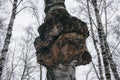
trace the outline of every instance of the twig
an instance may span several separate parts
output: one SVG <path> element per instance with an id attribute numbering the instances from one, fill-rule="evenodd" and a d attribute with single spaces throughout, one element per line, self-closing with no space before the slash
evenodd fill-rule
<path id="1" fill-rule="evenodd" d="M 114 15 L 117 11 L 116 9 L 111 16 L 107 19 L 109 21 Z"/>
<path id="2" fill-rule="evenodd" d="M 13 2 L 10 0 L 10 2 L 13 6 Z"/>
<path id="3" fill-rule="evenodd" d="M 39 16 L 38 15 L 35 10 L 34 8 L 33 10 L 33 11 L 37 20 L 38 25 L 40 26 Z M 33 7 L 35 8 L 35 6 L 32 2 L 31 0 L 30 1 Z"/>
<path id="4" fill-rule="evenodd" d="M 96 69 L 94 64 L 92 60 L 92 64 L 96 74 L 98 79 L 100 80 L 99 76 Z"/>
<path id="5" fill-rule="evenodd" d="M 120 44 L 120 42 L 118 42 L 118 43 L 114 49 L 111 54 L 113 54 L 116 49 Z"/>
<path id="6" fill-rule="evenodd" d="M 91 19 L 93 23 L 96 28 L 97 30 L 98 28 L 93 19 L 91 17 Z"/>
<path id="7" fill-rule="evenodd" d="M 17 6 L 18 7 L 20 5 L 23 0 L 19 1 L 19 2 Z"/>
<path id="8" fill-rule="evenodd" d="M 28 6 L 26 6 L 24 7 L 17 12 L 16 11 L 16 15 L 20 12 L 26 8 L 30 8 L 34 9 L 35 8 Z"/>

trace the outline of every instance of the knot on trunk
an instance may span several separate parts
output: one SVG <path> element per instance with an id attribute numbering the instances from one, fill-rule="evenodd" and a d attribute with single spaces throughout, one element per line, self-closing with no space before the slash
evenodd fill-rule
<path id="1" fill-rule="evenodd" d="M 75 17 L 70 16 L 66 10 L 64 9 L 56 9 L 52 11 L 52 13 L 47 14 L 43 24 L 39 27 L 38 31 L 40 36 L 36 38 L 34 44 L 36 51 L 37 58 L 37 62 L 47 67 L 55 67 L 59 65 L 59 64 L 68 65 L 69 65 L 71 61 L 76 60 L 76 66 L 80 65 L 84 65 L 89 63 L 91 60 L 91 56 L 87 50 L 86 47 L 86 43 L 85 41 L 86 39 L 89 35 L 88 29 L 86 23 L 82 21 Z"/>

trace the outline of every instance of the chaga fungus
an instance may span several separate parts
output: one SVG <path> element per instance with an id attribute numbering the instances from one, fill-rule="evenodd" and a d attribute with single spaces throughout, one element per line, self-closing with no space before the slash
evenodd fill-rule
<path id="1" fill-rule="evenodd" d="M 52 13 L 47 13 L 46 17 L 44 22 L 38 29 L 39 34 L 40 36 L 35 40 L 34 44 L 36 51 L 37 59 L 38 63 L 39 63 L 47 67 L 55 67 L 59 65 L 57 64 L 69 65 L 71 61 L 76 60 L 77 60 L 76 66 L 77 65 L 84 65 L 89 63 L 90 61 L 91 63 L 91 56 L 89 52 L 87 51 L 86 47 L 86 43 L 85 41 L 88 36 L 89 36 L 88 27 L 87 29 L 87 24 L 79 19 L 75 17 L 73 17 L 64 9 L 56 9 L 51 12 Z M 47 10 L 45 11 L 47 12 Z"/>

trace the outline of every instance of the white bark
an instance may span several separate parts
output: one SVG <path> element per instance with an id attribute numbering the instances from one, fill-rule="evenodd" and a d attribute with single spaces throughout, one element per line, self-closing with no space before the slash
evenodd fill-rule
<path id="1" fill-rule="evenodd" d="M 98 33 L 100 41 L 101 50 L 102 52 L 103 60 L 105 71 L 106 78 L 107 80 L 111 80 L 110 68 L 107 56 L 109 55 L 106 53 L 104 41 L 104 36 L 105 36 L 102 24 L 100 16 L 99 11 L 97 7 L 97 1 L 96 0 L 92 0 L 92 2 L 94 9 L 97 22 L 98 28 Z"/>
<path id="2" fill-rule="evenodd" d="M 116 65 L 112 57 L 108 44 L 106 39 L 106 35 L 105 35 L 103 27 L 100 16 L 99 11 L 99 9 L 97 7 L 97 0 L 92 0 L 92 2 L 94 9 L 96 17 L 98 28 L 98 32 L 100 43 L 102 53 L 104 65 L 106 78 L 107 80 L 111 80 L 110 67 L 112 71 L 115 79 L 118 80 L 120 80 L 119 74 L 118 74 Z"/>
<path id="3" fill-rule="evenodd" d="M 100 57 L 100 53 L 96 43 L 94 34 L 93 30 L 92 19 L 92 15 L 91 17 L 90 13 L 89 0 L 87 0 L 87 5 L 89 18 L 91 29 L 92 37 L 95 49 L 97 53 L 98 61 L 98 65 L 100 78 L 99 80 L 104 80 L 103 74 L 101 61 L 102 61 Z"/>
<path id="4" fill-rule="evenodd" d="M 17 0 L 14 0 L 14 2 L 11 16 L 8 27 L 6 36 L 4 42 L 3 47 L 1 51 L 0 62 L 0 80 L 1 80 L 2 71 L 5 63 L 6 53 L 7 55 L 9 44 L 10 44 L 10 40 L 12 35 L 12 30 L 15 18 L 17 9 Z"/>

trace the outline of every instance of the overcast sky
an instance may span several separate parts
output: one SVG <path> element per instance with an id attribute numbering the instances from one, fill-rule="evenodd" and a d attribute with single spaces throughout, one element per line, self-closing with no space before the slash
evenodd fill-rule
<path id="1" fill-rule="evenodd" d="M 39 26 L 36 20 L 36 17 L 33 15 L 32 10 L 28 9 L 26 10 L 24 10 L 17 15 L 15 21 L 13 29 L 13 32 L 12 39 L 18 41 L 22 38 L 20 37 L 26 37 L 25 31 L 24 29 L 29 26 L 33 26 L 34 29 L 37 34 L 38 34 L 37 29 Z M 89 64 L 85 66 L 80 66 L 76 68 L 76 74 L 77 80 L 84 80 L 86 79 L 86 75 L 91 68 L 92 66 L 91 62 L 90 64 Z M 37 6 L 39 11 L 39 21 L 41 25 L 43 23 L 43 19 L 45 15 L 44 12 L 44 4 L 43 0 L 40 0 Z M 66 3 L 66 7 L 69 12 L 74 9 L 78 8 L 79 5 L 78 2 L 77 2 L 74 0 L 66 0 L 65 5 Z M 91 41 L 91 40 L 90 36 L 87 40 L 87 44 L 88 44 L 90 49 L 92 53 L 92 55 L 96 55 L 95 54 L 95 52 L 92 44 L 93 44 Z M 10 14 L 9 12 L 10 12 L 12 7 L 11 6 L 10 1 L 7 5 L 8 8 L 6 9 L 9 14 Z M 77 14 L 73 14 L 71 13 L 72 15 L 77 16 L 78 16 Z M 13 42 L 10 46 L 14 45 L 14 41 L 11 42 Z M 114 39 L 110 37 L 109 39 L 113 39 L 112 40 Z M 119 12 L 115 13 L 118 14 L 119 14 Z M 97 62 L 97 60 L 93 61 L 96 62 Z M 8 18 L 11 16 L 9 15 L 8 17 Z M 94 56 L 92 57 L 96 58 Z M 31 0 L 33 1 L 35 0 Z M 7 20 L 9 21 L 9 19 Z M 7 21 L 6 23 L 8 23 Z M 95 74 L 94 76 L 96 76 Z M 6 14 L 5 15 L 6 17 Z"/>

